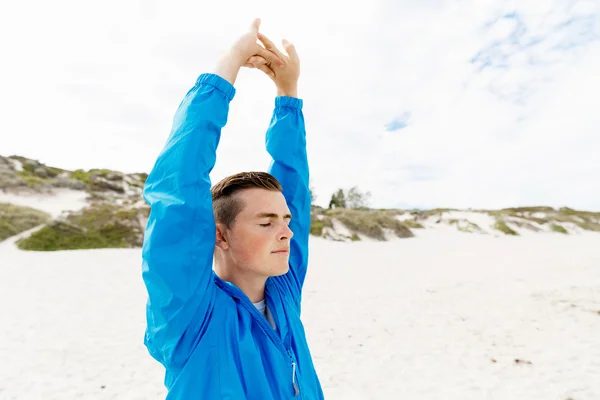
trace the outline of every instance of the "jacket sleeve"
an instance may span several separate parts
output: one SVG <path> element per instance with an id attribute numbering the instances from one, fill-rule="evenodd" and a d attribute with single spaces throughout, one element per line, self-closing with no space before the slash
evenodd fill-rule
<path id="1" fill-rule="evenodd" d="M 291 241 L 290 257 L 289 261 L 290 269 L 285 276 L 289 282 L 290 289 L 296 301 L 300 301 L 302 289 L 307 270 L 310 221 L 311 197 L 309 187 L 309 171 L 306 147 L 306 135 L 304 119 L 302 111 L 303 103 L 301 99 L 284 96 L 280 96 L 275 99 L 275 106 L 270 125 L 266 134 L 266 148 L 272 159 L 269 171 L 282 185 L 284 196 L 292 214 L 290 228 L 294 234 Z"/>
<path id="2" fill-rule="evenodd" d="M 209 174 L 214 166 L 221 130 L 226 124 L 230 103 L 235 94 L 235 88 L 228 82 L 216 74 L 202 74 L 180 104 L 175 114 L 171 133 L 146 181 L 144 188 L 144 198 L 150 207 L 149 219 L 146 227 L 142 251 L 142 277 L 148 293 L 146 308 L 147 325 L 144 341 L 151 355 L 164 365 L 176 366 L 184 364 L 209 318 L 214 298 L 214 280 L 212 268 L 216 230 L 212 207 L 211 184 Z"/>

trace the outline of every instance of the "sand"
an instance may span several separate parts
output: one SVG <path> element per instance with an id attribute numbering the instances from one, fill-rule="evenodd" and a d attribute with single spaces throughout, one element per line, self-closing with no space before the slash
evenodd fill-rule
<path id="1" fill-rule="evenodd" d="M 423 236 L 384 243 L 339 243 L 311 238 L 311 265 L 304 293 L 303 318 L 314 358 L 327 399 L 562 400 L 600 400 L 600 234 L 561 235 L 541 234 L 522 237 L 498 237 L 461 233 L 423 231 Z M 162 399 L 165 395 L 162 367 L 149 356 L 143 345 L 145 291 L 140 277 L 140 250 L 93 250 L 44 253 L 18 251 L 10 239 L 0 245 L 0 399 L 34 400 L 39 399 Z"/>
<path id="2" fill-rule="evenodd" d="M 64 189 L 54 189 L 52 194 L 31 193 L 26 195 L 22 193 L 17 194 L 5 192 L 0 190 L 0 202 L 10 203 L 17 205 L 31 207 L 48 213 L 54 218 L 58 217 L 63 211 L 76 211 L 88 205 L 86 199 L 90 195 L 84 191 L 62 188 Z"/>

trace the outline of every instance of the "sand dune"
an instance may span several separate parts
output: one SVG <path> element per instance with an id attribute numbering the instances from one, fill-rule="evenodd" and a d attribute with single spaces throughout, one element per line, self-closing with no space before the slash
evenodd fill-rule
<path id="1" fill-rule="evenodd" d="M 327 399 L 435 399 L 580 400 L 600 398 L 600 250 L 598 234 L 529 236 L 520 238 L 428 232 L 425 236 L 388 242 L 339 243 L 312 238 L 312 261 L 304 296 L 303 319 Z M 0 243 L 0 399 L 162 399 L 165 394 L 162 368 L 148 356 L 143 345 L 145 291 L 140 278 L 140 250 L 104 250 L 40 253 L 18 251 L 11 240 Z"/>

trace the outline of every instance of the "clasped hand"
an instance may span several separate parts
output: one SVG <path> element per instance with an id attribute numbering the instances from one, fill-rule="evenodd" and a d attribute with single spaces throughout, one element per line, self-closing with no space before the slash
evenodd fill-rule
<path id="1" fill-rule="evenodd" d="M 256 18 L 251 25 L 249 30 L 238 39 L 232 47 L 231 52 L 237 59 L 243 67 L 258 69 L 270 77 L 277 87 L 277 96 L 284 96 L 297 97 L 297 89 L 300 72 L 300 61 L 295 46 L 291 43 L 284 39 L 282 43 L 285 53 L 278 49 L 271 40 L 259 31 L 261 20 Z"/>

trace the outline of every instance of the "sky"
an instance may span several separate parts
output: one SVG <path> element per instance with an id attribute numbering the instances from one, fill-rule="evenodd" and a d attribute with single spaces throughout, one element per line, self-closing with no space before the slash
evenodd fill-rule
<path id="1" fill-rule="evenodd" d="M 303 99 L 311 177 L 317 204 L 326 206 L 334 190 L 356 186 L 369 194 L 372 208 L 495 208 L 544 205 L 600 211 L 600 74 L 600 1 L 535 0 L 503 1 L 479 0 L 376 1 L 355 3 L 336 1 L 213 1 L 108 0 L 101 2 L 31 0 L 0 5 L 0 34 L 4 61 L 0 65 L 0 155 L 23 155 L 63 169 L 109 168 L 126 172 L 149 172 L 168 137 L 176 107 L 201 73 L 212 72 L 217 59 L 257 16 L 262 20 L 261 31 L 279 44 L 284 37 L 294 43 L 302 61 L 298 95 Z M 212 182 L 239 171 L 267 170 L 270 159 L 264 147 L 264 135 L 273 111 L 275 92 L 273 82 L 257 70 L 242 69 L 236 83 L 237 94 L 231 104 L 227 126 L 223 130 Z"/>

